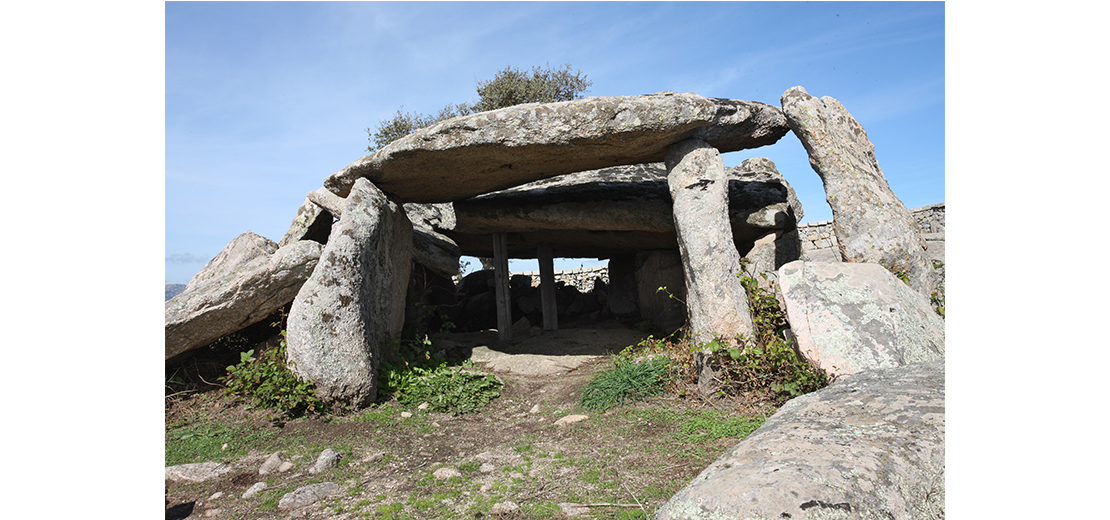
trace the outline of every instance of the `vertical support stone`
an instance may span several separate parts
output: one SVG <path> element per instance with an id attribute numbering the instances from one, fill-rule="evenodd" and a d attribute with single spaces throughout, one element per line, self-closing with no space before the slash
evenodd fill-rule
<path id="1" fill-rule="evenodd" d="M 495 305 L 497 313 L 498 339 L 502 341 L 508 341 L 512 339 L 511 298 L 509 281 L 510 275 L 508 267 L 508 240 L 507 233 L 494 233 L 493 238 L 494 262 Z"/>
<path id="2" fill-rule="evenodd" d="M 729 341 L 741 335 L 751 336 L 754 330 L 746 293 L 737 275 L 740 271 L 740 257 L 734 242 L 728 214 L 728 183 L 722 158 L 716 149 L 700 139 L 692 138 L 672 145 L 665 158 L 669 189 L 673 203 L 673 217 L 685 274 L 686 299 L 692 340 L 700 347 L 718 338 Z M 713 372 L 708 362 L 710 355 L 707 350 L 699 350 L 694 358 L 699 376 L 699 389 L 704 393 L 712 390 Z"/>
<path id="3" fill-rule="evenodd" d="M 540 286 L 543 321 L 543 330 L 558 331 L 558 319 L 553 262 L 553 252 L 551 244 L 540 244 L 537 249 L 537 253 L 540 275 Z"/>

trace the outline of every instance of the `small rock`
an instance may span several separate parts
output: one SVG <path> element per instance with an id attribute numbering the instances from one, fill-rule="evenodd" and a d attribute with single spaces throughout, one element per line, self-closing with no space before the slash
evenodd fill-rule
<path id="1" fill-rule="evenodd" d="M 219 499 L 225 494 L 221 491 L 215 493 L 208 498 L 208 501 L 213 501 Z"/>
<path id="2" fill-rule="evenodd" d="M 589 508 L 583 507 L 579 507 L 579 504 L 569 503 L 558 503 L 559 507 L 566 516 L 576 516 L 584 514 L 589 512 Z"/>
<path id="3" fill-rule="evenodd" d="M 537 403 L 537 405 L 535 405 L 530 409 L 529 413 L 534 414 L 539 413 L 540 411 L 540 407 Z"/>
<path id="4" fill-rule="evenodd" d="M 338 462 L 342 456 L 340 452 L 331 448 L 329 448 L 322 451 L 313 467 L 308 470 L 308 473 L 315 474 L 325 471 L 337 465 Z"/>
<path id="5" fill-rule="evenodd" d="M 490 486 L 488 484 L 486 485 L 482 485 L 479 490 L 481 493 L 485 493 L 489 491 L 490 490 Z"/>
<path id="6" fill-rule="evenodd" d="M 439 480 L 445 480 L 457 476 L 461 476 L 461 473 L 456 469 L 452 467 L 445 467 L 437 469 L 433 473 L 434 477 Z"/>
<path id="7" fill-rule="evenodd" d="M 263 481 L 253 484 L 242 496 L 243 499 L 246 499 L 259 493 L 267 488 L 267 483 Z"/>
<path id="8" fill-rule="evenodd" d="M 492 472 L 497 468 L 493 464 L 487 463 L 482 463 L 478 470 L 482 473 L 487 474 Z"/>
<path id="9" fill-rule="evenodd" d="M 370 463 L 376 462 L 384 458 L 385 453 L 383 451 L 379 451 L 365 457 L 360 461 Z"/>
<path id="10" fill-rule="evenodd" d="M 221 451 L 226 451 L 226 450 L 228 447 L 228 443 L 223 443 L 221 447 Z"/>
<path id="11" fill-rule="evenodd" d="M 281 464 L 285 462 L 282 458 L 282 452 L 279 451 L 274 453 L 267 458 L 257 472 L 262 475 L 268 474 L 278 470 Z"/>
<path id="12" fill-rule="evenodd" d="M 214 508 L 216 509 L 210 509 L 205 511 L 204 516 L 207 517 L 213 517 L 218 515 L 222 513 L 222 509 L 218 508 Z"/>
<path id="13" fill-rule="evenodd" d="M 578 422 L 584 420 L 589 417 L 585 415 L 569 415 L 564 417 L 557 420 L 554 424 L 561 426 Z"/>
<path id="14" fill-rule="evenodd" d="M 338 492 L 340 488 L 339 485 L 333 482 L 323 482 L 302 487 L 284 495 L 279 501 L 278 507 L 281 509 L 295 509 L 309 505 Z"/>
<path id="15" fill-rule="evenodd" d="M 410 412 L 404 411 L 406 412 L 401 412 L 401 417 L 406 418 L 410 418 L 414 415 Z"/>
<path id="16" fill-rule="evenodd" d="M 231 471 L 232 467 L 226 464 L 214 462 L 205 462 L 165 467 L 165 476 L 166 480 L 183 481 L 200 482 L 212 479 L 218 477 Z"/>
<path id="17" fill-rule="evenodd" d="M 502 514 L 511 513 L 517 511 L 519 508 L 518 504 L 512 501 L 507 501 L 494 504 L 491 509 L 491 514 L 495 515 Z"/>
<path id="18" fill-rule="evenodd" d="M 419 405 L 418 405 L 417 409 L 421 410 L 425 410 L 429 408 L 429 406 L 430 406 L 428 402 L 424 402 Z"/>
<path id="19" fill-rule="evenodd" d="M 288 461 L 284 461 L 278 468 L 278 472 L 281 473 L 287 472 L 295 466 L 294 462 Z"/>

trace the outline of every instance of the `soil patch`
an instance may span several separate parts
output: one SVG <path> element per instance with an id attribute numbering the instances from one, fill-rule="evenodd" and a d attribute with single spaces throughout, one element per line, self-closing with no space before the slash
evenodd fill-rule
<path id="1" fill-rule="evenodd" d="M 459 415 L 433 413 L 389 401 L 348 416 L 312 417 L 285 421 L 270 411 L 248 409 L 242 401 L 216 388 L 166 399 L 167 458 L 195 435 L 210 435 L 216 450 L 184 462 L 216 461 L 229 464 L 234 470 L 207 482 L 166 482 L 166 518 L 315 518 L 648 518 L 701 470 L 740 439 L 734 437 L 695 435 L 691 425 L 768 413 L 736 401 L 675 397 L 678 392 L 598 413 L 583 409 L 578 403 L 582 391 L 594 375 L 611 367 L 611 355 L 643 338 L 645 334 L 608 323 L 541 333 L 501 344 L 491 332 L 437 336 L 434 344 L 456 355 L 467 350 L 479 367 L 496 375 L 505 384 L 500 396 L 478 413 Z M 300 487 L 322 482 L 336 482 L 340 491 L 301 509 L 279 509 L 280 498 Z M 336 467 L 315 475 L 307 471 L 326 447 L 341 451 L 342 458 Z M 275 451 L 294 466 L 287 471 L 259 475 L 259 466 Z M 586 415 L 586 420 L 558 426 L 555 421 L 570 415 Z M 243 494 L 258 482 L 266 482 L 266 490 L 244 499 Z"/>

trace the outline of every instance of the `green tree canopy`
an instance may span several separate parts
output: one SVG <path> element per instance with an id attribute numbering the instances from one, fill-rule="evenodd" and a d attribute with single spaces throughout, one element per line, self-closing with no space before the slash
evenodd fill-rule
<path id="1" fill-rule="evenodd" d="M 446 106 L 433 116 L 413 112 L 405 113 L 402 106 L 391 120 L 380 121 L 377 130 L 368 128 L 369 140 L 368 152 L 372 153 L 392 142 L 416 130 L 446 119 L 478 112 L 498 109 L 525 103 L 567 101 L 580 98 L 593 83 L 579 70 L 573 71 L 568 63 L 558 69 L 535 67 L 530 71 L 525 71 L 509 66 L 495 74 L 493 79 L 486 81 L 478 81 L 476 87 L 478 99 L 475 103 L 463 103 Z"/>

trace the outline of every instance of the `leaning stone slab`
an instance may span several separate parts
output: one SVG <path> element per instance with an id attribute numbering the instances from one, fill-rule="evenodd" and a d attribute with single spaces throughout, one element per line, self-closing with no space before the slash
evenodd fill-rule
<path id="1" fill-rule="evenodd" d="M 844 378 L 819 391 L 790 400 L 753 433 L 711 464 L 656 512 L 655 520 L 838 519 L 876 519 L 920 520 L 944 518 L 945 490 L 945 377 L 943 360 L 866 372 Z"/>
<path id="2" fill-rule="evenodd" d="M 449 279 L 458 274 L 461 251 L 458 245 L 449 237 L 437 230 L 437 226 L 454 225 L 454 212 L 450 204 L 429 204 L 405 203 L 404 210 L 413 227 L 413 254 L 414 260 L 439 275 Z"/>
<path id="3" fill-rule="evenodd" d="M 167 361 L 181 354 L 208 344 L 224 335 L 241 330 L 266 318 L 293 300 L 314 269 L 321 255 L 322 245 L 312 241 L 300 241 L 281 248 L 268 257 L 258 257 L 221 276 L 209 279 L 166 302 L 165 343 L 165 357 Z"/>
<path id="4" fill-rule="evenodd" d="M 913 215 L 890 189 L 876 158 L 873 144 L 868 140 L 866 132 L 839 101 L 828 96 L 818 99 L 810 95 L 801 87 L 792 87 L 781 96 L 781 104 L 791 129 L 807 150 L 811 166 L 823 180 L 827 200 L 833 212 L 833 226 L 842 259 L 848 262 L 870 262 L 903 269 L 908 273 L 912 287 L 928 296 L 932 291 L 929 273 L 931 266 L 926 252 L 927 244 Z"/>
<path id="5" fill-rule="evenodd" d="M 405 297 L 412 264 L 413 228 L 400 205 L 392 201 L 366 179 L 359 179 L 344 203 L 341 219 L 334 224 L 319 264 L 294 300 L 288 319 L 287 338 L 287 357 L 293 372 L 315 384 L 317 395 L 324 400 L 345 402 L 360 408 L 370 404 L 376 396 L 377 374 L 382 344 L 390 337 L 399 337 L 404 321 Z"/>
<path id="6" fill-rule="evenodd" d="M 241 272 L 253 261 L 260 258 L 267 258 L 279 248 L 274 242 L 250 231 L 248 231 L 236 237 L 230 242 L 192 278 L 185 288 L 186 292 L 205 282 L 235 272 Z"/>
<path id="7" fill-rule="evenodd" d="M 278 504 L 279 509 L 296 509 L 310 505 L 322 499 L 340 492 L 340 486 L 333 482 L 322 482 L 301 487 L 282 496 Z"/>
<path id="8" fill-rule="evenodd" d="M 165 479 L 174 481 L 197 482 L 201 482 L 217 478 L 229 472 L 233 469 L 230 465 L 216 462 L 202 462 L 182 465 L 170 466 L 165 468 Z"/>
<path id="9" fill-rule="evenodd" d="M 862 263 L 820 263 L 796 261 L 785 265 L 777 272 L 788 318 L 801 353 L 831 375 L 845 375 L 876 368 L 890 368 L 918 362 L 943 359 L 945 351 L 944 321 L 933 311 L 927 299 L 879 265 Z"/>
<path id="10" fill-rule="evenodd" d="M 703 139 L 724 152 L 773 144 L 789 130 L 780 108 L 756 102 L 709 98 L 690 93 L 661 92 L 654 95 L 595 97 L 563 102 L 525 104 L 445 120 L 396 140 L 374 154 L 363 157 L 325 179 L 324 187 L 344 197 L 356 178 L 366 177 L 384 191 L 409 202 L 445 202 L 458 200 L 552 176 L 624 164 L 661 162 L 672 144 L 691 138 Z"/>

